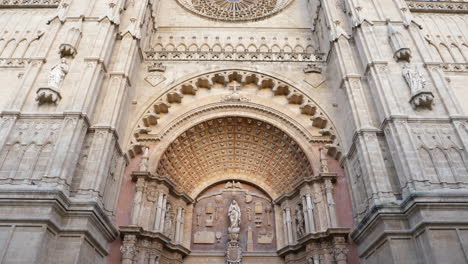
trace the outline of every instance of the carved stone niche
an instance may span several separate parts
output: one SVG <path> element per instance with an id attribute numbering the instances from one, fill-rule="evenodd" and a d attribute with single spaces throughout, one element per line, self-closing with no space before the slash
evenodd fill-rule
<path id="1" fill-rule="evenodd" d="M 154 264 L 160 264 L 160 259 L 171 259 L 171 264 L 183 264 L 183 258 L 189 254 L 190 250 L 180 245 L 177 245 L 168 240 L 167 237 L 163 236 L 159 233 L 147 232 L 140 227 L 130 226 L 120 227 L 120 234 L 123 242 L 121 248 L 122 257 L 121 264 L 139 264 L 143 263 Z"/>
<path id="2" fill-rule="evenodd" d="M 423 72 L 420 66 L 416 65 L 410 65 L 408 64 L 403 67 L 402 74 L 409 87 L 411 92 L 411 96 L 410 103 L 414 109 L 421 108 L 425 108 L 432 109 L 434 97 L 433 93 L 427 88 L 426 84 L 426 80 L 424 76 Z"/>
<path id="3" fill-rule="evenodd" d="M 65 77 L 69 70 L 69 66 L 67 60 L 64 58 L 62 58 L 59 63 L 52 67 L 49 73 L 47 86 L 41 87 L 36 91 L 36 96 L 35 100 L 37 101 L 39 105 L 46 104 L 57 104 L 61 97 L 59 90 Z"/>
<path id="4" fill-rule="evenodd" d="M 161 237 L 175 245 L 181 245 L 184 240 L 184 233 L 185 211 L 188 205 L 194 202 L 187 194 L 179 193 L 175 190 L 175 184 L 170 180 L 165 177 L 162 177 L 143 171 L 132 172 L 132 179 L 136 184 L 136 191 L 134 197 L 132 210 L 131 225 L 128 227 L 136 228 L 140 228 L 145 234 L 153 236 Z"/>
<path id="5" fill-rule="evenodd" d="M 276 253 L 276 237 L 275 220 L 271 198 L 264 192 L 258 188 L 247 183 L 235 181 L 228 181 L 214 185 L 205 190 L 197 197 L 194 209 L 192 224 L 192 242 L 191 249 L 200 252 L 214 252 L 227 254 L 227 263 L 238 263 L 242 253 L 268 252 L 272 254 Z M 237 225 L 233 225 L 231 213 L 238 209 L 240 212 L 236 221 Z M 235 199 L 236 203 L 232 203 Z"/>
<path id="6" fill-rule="evenodd" d="M 327 234 L 323 233 L 320 233 L 313 236 L 310 236 L 301 243 L 296 245 L 281 249 L 278 252 L 279 255 L 285 258 L 285 264 L 302 263 L 310 264 L 331 263 L 345 264 L 349 262 L 347 261 L 348 255 L 348 240 L 349 228 L 335 228 L 330 230 Z"/>
<path id="7" fill-rule="evenodd" d="M 67 32 L 65 38 L 63 42 L 59 47 L 59 52 L 61 57 L 70 57 L 74 58 L 76 56 L 79 43 L 81 39 L 82 33 L 82 24 L 81 20 L 77 24 L 70 28 Z"/>
<path id="8" fill-rule="evenodd" d="M 286 259 L 285 263 L 346 263 L 346 257 L 342 253 L 347 252 L 348 244 L 346 240 L 350 232 L 350 228 L 338 226 L 337 216 L 335 210 L 335 204 L 333 194 L 333 189 L 336 182 L 337 174 L 329 171 L 329 170 L 323 147 L 321 150 L 321 170 L 319 174 L 303 179 L 294 191 L 284 194 L 273 202 L 283 209 L 282 220 L 283 239 L 282 247 L 277 253 Z M 333 253 L 334 248 L 340 249 L 337 259 Z"/>
<path id="9" fill-rule="evenodd" d="M 388 21 L 387 20 L 388 34 L 389 41 L 394 53 L 394 57 L 396 61 L 405 61 L 410 62 L 412 55 L 411 50 L 407 44 L 404 40 L 404 38 L 401 32 L 402 28 L 398 26 L 393 25 Z"/>

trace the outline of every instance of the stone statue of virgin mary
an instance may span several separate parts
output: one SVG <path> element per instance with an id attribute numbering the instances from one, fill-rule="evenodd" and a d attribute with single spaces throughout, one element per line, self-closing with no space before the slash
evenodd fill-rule
<path id="1" fill-rule="evenodd" d="M 239 228 L 240 226 L 241 213 L 240 208 L 236 200 L 233 200 L 230 205 L 229 207 L 228 214 L 230 221 L 230 229 L 234 231 L 235 230 Z"/>

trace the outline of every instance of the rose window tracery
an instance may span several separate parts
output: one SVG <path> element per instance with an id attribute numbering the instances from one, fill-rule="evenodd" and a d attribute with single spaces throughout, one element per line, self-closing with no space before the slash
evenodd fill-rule
<path id="1" fill-rule="evenodd" d="M 263 18 L 272 15 L 276 13 L 289 4 L 292 0 L 177 0 L 180 4 L 196 14 L 218 20 L 229 21 L 234 21 L 253 20 Z"/>

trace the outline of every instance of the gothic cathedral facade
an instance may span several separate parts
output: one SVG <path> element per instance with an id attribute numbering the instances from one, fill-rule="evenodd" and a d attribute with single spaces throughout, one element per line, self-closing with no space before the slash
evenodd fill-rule
<path id="1" fill-rule="evenodd" d="M 0 263 L 5 264 L 316 264 L 468 264 L 468 102 L 468 38 L 468 0 L 0 0 Z"/>

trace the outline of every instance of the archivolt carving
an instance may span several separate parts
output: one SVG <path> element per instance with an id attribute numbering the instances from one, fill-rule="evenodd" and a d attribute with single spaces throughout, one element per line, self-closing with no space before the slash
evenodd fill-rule
<path id="1" fill-rule="evenodd" d="M 240 174 L 259 179 L 266 184 L 270 186 L 278 193 L 282 191 L 290 191 L 293 186 L 306 177 L 313 175 L 312 168 L 306 155 L 297 143 L 288 135 L 271 124 L 253 119 L 241 117 L 226 117 L 207 121 L 196 125 L 185 132 L 172 142 L 161 157 L 157 170 L 157 174 L 171 178 L 177 186 L 187 193 L 196 188 L 198 183 L 211 178 L 216 178 L 221 174 L 236 175 Z"/>
<path id="2" fill-rule="evenodd" d="M 335 132 L 335 130 L 325 114 L 313 101 L 313 100 L 301 91 L 289 84 L 267 75 L 244 70 L 229 70 L 227 71 L 219 71 L 210 73 L 196 77 L 181 83 L 170 89 L 153 103 L 145 112 L 133 132 L 128 155 L 132 157 L 141 152 L 141 142 L 144 137 L 151 132 L 153 127 L 157 126 L 159 117 L 170 112 L 171 105 L 183 103 L 183 99 L 185 95 L 196 96 L 199 89 L 212 89 L 214 86 L 226 89 L 235 84 L 241 86 L 252 85 L 260 89 L 269 89 L 274 96 L 280 96 L 285 97 L 290 107 L 299 107 L 301 114 L 310 117 L 312 126 L 320 129 L 320 134 L 331 141 L 327 146 L 329 149 L 329 154 L 338 158 L 340 154 L 338 141 Z"/>

